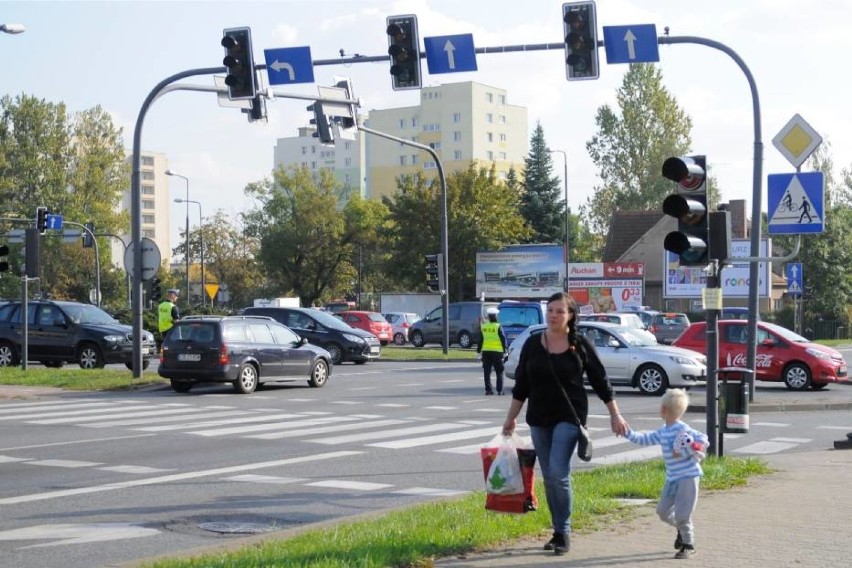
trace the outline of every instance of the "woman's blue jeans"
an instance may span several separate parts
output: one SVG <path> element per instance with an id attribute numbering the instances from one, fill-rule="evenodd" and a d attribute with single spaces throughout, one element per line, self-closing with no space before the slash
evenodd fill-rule
<path id="1" fill-rule="evenodd" d="M 578 426 L 571 422 L 561 422 L 552 427 L 541 427 L 531 426 L 530 430 L 533 443 L 539 462 L 545 488 L 545 495 L 551 514 L 551 518 L 554 532 L 565 534 L 569 534 L 572 508 L 571 460 L 576 447 L 579 434 Z"/>

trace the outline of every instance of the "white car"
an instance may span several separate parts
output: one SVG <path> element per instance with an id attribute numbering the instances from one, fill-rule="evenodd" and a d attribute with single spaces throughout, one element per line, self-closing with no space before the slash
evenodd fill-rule
<path id="1" fill-rule="evenodd" d="M 635 313 L 613 312 L 604 312 L 606 313 L 584 314 L 580 314 L 577 322 L 584 322 L 588 321 L 595 322 L 606 322 L 631 328 L 647 339 L 652 341 L 657 342 L 656 336 L 648 330 L 641 317 Z"/>
<path id="2" fill-rule="evenodd" d="M 422 318 L 419 314 L 403 312 L 383 312 L 382 315 L 391 325 L 393 329 L 392 338 L 395 345 L 403 345 L 409 341 L 409 330 L 411 325 Z"/>
<path id="3" fill-rule="evenodd" d="M 668 387 L 680 387 L 705 386 L 707 377 L 706 356 L 687 349 L 659 344 L 630 328 L 610 323 L 581 321 L 577 323 L 579 333 L 583 334 L 594 346 L 606 370 L 607 376 L 613 386 L 628 386 L 639 389 L 643 394 L 662 395 Z M 531 334 L 541 333 L 547 325 L 536 325 L 528 328 L 514 340 L 509 347 L 505 370 L 506 377 L 514 380 L 521 349 Z"/>

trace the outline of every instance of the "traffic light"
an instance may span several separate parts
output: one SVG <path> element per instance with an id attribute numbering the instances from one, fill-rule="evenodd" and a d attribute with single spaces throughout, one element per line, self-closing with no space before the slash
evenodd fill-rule
<path id="1" fill-rule="evenodd" d="M 161 283 L 160 279 L 155 277 L 150 282 L 150 298 L 152 302 L 156 305 L 160 302 L 162 296 L 162 292 Z"/>
<path id="2" fill-rule="evenodd" d="M 94 233 L 95 227 L 93 222 L 86 222 L 85 225 L 86 229 L 83 233 L 83 248 L 92 248 L 94 245 L 94 240 L 92 236 Z"/>
<path id="3" fill-rule="evenodd" d="M 9 253 L 9 247 L 5 244 L 0 246 L 0 273 L 5 272 L 9 270 L 9 264 L 6 258 Z"/>
<path id="4" fill-rule="evenodd" d="M 47 226 L 47 217 L 48 211 L 47 207 L 39 206 L 36 211 L 36 226 L 38 233 L 42 235 L 45 234 Z"/>
<path id="5" fill-rule="evenodd" d="M 570 2 L 562 5 L 565 41 L 566 74 L 568 80 L 599 79 L 599 63 L 597 43 L 596 8 L 594 1 Z"/>
<path id="6" fill-rule="evenodd" d="M 417 20 L 415 15 L 399 15 L 386 18 L 388 41 L 389 46 L 388 50 L 391 60 L 390 74 L 392 75 L 392 89 L 397 90 L 416 89 L 421 87 L 421 64 Z"/>
<path id="7" fill-rule="evenodd" d="M 319 138 L 321 144 L 334 144 L 334 135 L 330 125 L 329 118 L 324 112 L 322 103 L 318 101 L 311 105 L 307 106 L 307 110 L 314 113 L 314 118 L 310 119 L 310 124 L 315 126 L 316 130 L 311 136 Z"/>
<path id="8" fill-rule="evenodd" d="M 663 213 L 678 219 L 678 230 L 667 234 L 664 240 L 664 248 L 678 255 L 680 266 L 706 266 L 709 261 L 708 247 L 710 232 L 706 188 L 706 156 L 690 156 L 688 157 L 671 157 L 666 159 L 662 167 L 662 176 L 677 183 L 676 193 L 668 195 L 663 202 Z"/>
<path id="9" fill-rule="evenodd" d="M 248 115 L 248 120 L 250 123 L 260 121 L 268 122 L 266 102 L 264 98 L 257 94 L 251 101 L 251 108 L 241 110 Z"/>
<path id="10" fill-rule="evenodd" d="M 717 260 L 721 267 L 731 256 L 732 243 L 731 226 L 731 215 L 729 211 L 725 210 L 715 211 L 710 213 L 709 226 L 709 242 L 708 255 L 711 260 Z"/>
<path id="11" fill-rule="evenodd" d="M 343 129 L 350 129 L 355 127 L 356 125 L 357 112 L 355 103 L 348 106 L 348 114 L 351 114 L 351 117 L 345 116 L 341 116 L 339 120 L 340 127 Z M 342 78 L 335 83 L 335 87 L 344 89 L 346 98 L 349 100 L 354 100 L 354 91 L 351 80 L 347 78 Z"/>
<path id="12" fill-rule="evenodd" d="M 426 275 L 426 284 L 430 291 L 435 292 L 439 292 L 444 281 L 443 259 L 443 255 L 439 253 L 437 254 L 424 255 Z"/>
<path id="13" fill-rule="evenodd" d="M 246 27 L 225 29 L 221 44 L 225 50 L 225 56 L 222 63 L 227 69 L 227 74 L 225 82 L 229 89 L 229 99 L 234 100 L 242 100 L 251 99 L 256 96 L 257 87 L 252 49 L 250 28 Z"/>

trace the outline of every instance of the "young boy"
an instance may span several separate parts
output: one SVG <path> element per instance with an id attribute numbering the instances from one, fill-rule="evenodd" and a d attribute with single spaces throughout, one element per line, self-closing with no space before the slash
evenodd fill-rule
<path id="1" fill-rule="evenodd" d="M 706 435 L 692 429 L 684 422 L 680 420 L 688 407 L 689 401 L 687 393 L 682 389 L 670 389 L 662 396 L 660 415 L 666 424 L 657 430 L 639 433 L 629 429 L 626 438 L 639 445 L 648 445 L 659 444 L 662 448 L 666 472 L 666 477 L 656 512 L 663 521 L 677 528 L 677 537 L 674 544 L 676 551 L 675 558 L 682 559 L 688 558 L 695 552 L 692 515 L 698 500 L 699 479 L 703 472 L 699 462 L 703 458 L 708 439 Z"/>

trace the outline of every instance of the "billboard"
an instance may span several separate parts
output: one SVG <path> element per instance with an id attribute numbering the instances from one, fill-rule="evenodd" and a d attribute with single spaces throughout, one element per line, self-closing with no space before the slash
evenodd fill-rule
<path id="1" fill-rule="evenodd" d="M 562 245 L 534 245 L 514 245 L 498 251 L 478 252 L 476 256 L 476 293 L 478 297 L 505 299 L 520 298 L 546 298 L 557 292 L 562 291 L 565 274 L 565 263 Z"/>
<path id="2" fill-rule="evenodd" d="M 664 251 L 664 264 L 663 297 L 668 298 L 700 298 L 702 289 L 706 287 L 706 274 L 703 267 L 679 267 L 677 255 L 668 251 Z M 750 267 L 748 263 L 725 266 L 720 275 L 723 297 L 749 297 L 749 275 Z M 758 295 L 768 297 L 771 278 L 769 262 L 759 262 L 759 271 Z M 750 256 L 750 240 L 732 240 L 732 258 Z M 766 258 L 771 254 L 771 239 L 761 239 L 759 257 Z"/>

